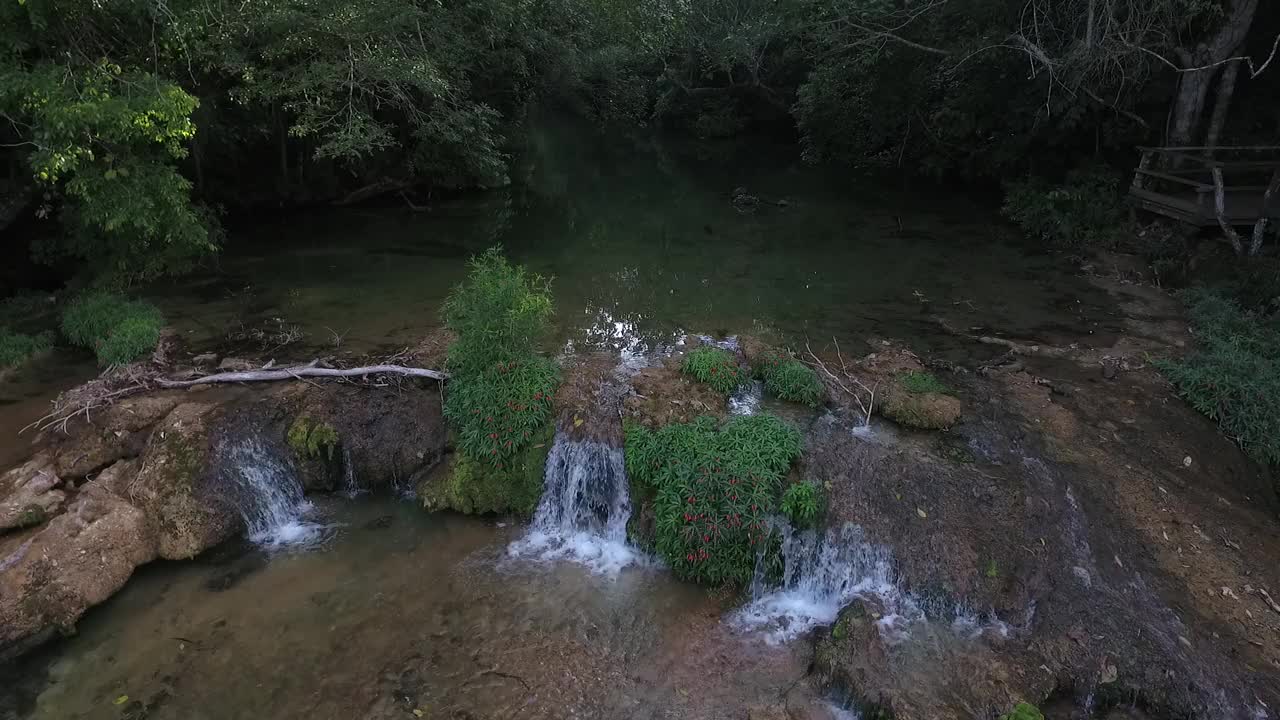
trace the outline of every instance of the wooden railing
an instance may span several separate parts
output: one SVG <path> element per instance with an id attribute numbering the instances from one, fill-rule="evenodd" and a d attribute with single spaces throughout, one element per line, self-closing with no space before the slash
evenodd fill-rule
<path id="1" fill-rule="evenodd" d="M 1230 227 L 1256 224 L 1261 219 L 1280 219 L 1280 208 L 1276 188 L 1280 181 L 1280 147 L 1274 146 L 1208 148 L 1200 147 L 1140 147 L 1141 159 L 1135 171 L 1129 194 L 1136 207 L 1197 226 L 1225 225 Z"/>

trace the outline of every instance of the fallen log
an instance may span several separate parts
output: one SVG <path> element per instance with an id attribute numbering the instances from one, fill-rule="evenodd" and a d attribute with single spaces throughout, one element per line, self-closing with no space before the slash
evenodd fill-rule
<path id="1" fill-rule="evenodd" d="M 317 367 L 314 362 L 308 365 L 284 368 L 219 373 L 189 380 L 172 380 L 158 377 L 155 381 L 158 386 L 168 388 L 177 388 L 219 383 L 239 383 L 298 379 L 310 377 L 355 377 L 376 374 L 393 374 L 411 377 L 418 377 L 444 381 L 450 376 L 446 373 L 435 370 L 397 365 L 379 365 L 342 369 Z"/>

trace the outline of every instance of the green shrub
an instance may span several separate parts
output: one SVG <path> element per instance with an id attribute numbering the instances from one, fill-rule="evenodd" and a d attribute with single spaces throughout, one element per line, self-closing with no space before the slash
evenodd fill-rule
<path id="1" fill-rule="evenodd" d="M 755 362 L 754 375 L 763 381 L 766 391 L 783 400 L 802 403 L 814 407 L 820 405 L 825 394 L 825 388 L 814 370 L 789 355 L 778 352 L 766 352 Z"/>
<path id="2" fill-rule="evenodd" d="M 1218 423 L 1224 432 L 1260 461 L 1280 465 L 1280 406 L 1275 401 L 1280 395 L 1280 333 L 1275 321 L 1244 310 L 1232 301 L 1204 290 L 1191 290 L 1183 294 L 1197 342 L 1195 351 L 1183 359 L 1158 361 L 1158 365 L 1189 404 Z"/>
<path id="3" fill-rule="evenodd" d="M 953 392 L 933 374 L 925 371 L 907 371 L 897 375 L 897 383 L 905 390 L 913 394 L 925 394 L 930 393 L 949 394 Z"/>
<path id="4" fill-rule="evenodd" d="M 781 481 L 801 449 L 800 433 L 782 420 L 769 415 L 735 417 L 719 428 L 715 419 L 706 416 L 686 424 L 672 424 L 655 431 L 629 424 L 626 430 L 626 463 L 629 476 L 654 496 L 657 551 L 679 577 L 710 584 L 744 584 L 751 579 L 757 552 L 766 548 L 770 532 L 767 516 L 776 510 Z"/>
<path id="5" fill-rule="evenodd" d="M 728 396 L 744 385 L 749 378 L 739 367 L 733 354 L 725 350 L 709 346 L 701 346 L 691 351 L 685 356 L 682 366 L 682 371 L 699 381 L 709 385 L 718 392 Z"/>
<path id="6" fill-rule="evenodd" d="M 539 429 L 548 422 L 559 377 L 556 366 L 545 358 L 531 356 L 523 361 L 500 362 L 489 370 L 456 375 L 451 378 L 444 407 L 444 415 L 458 433 L 458 447 L 465 454 L 476 460 L 482 460 L 499 468 L 525 446 Z"/>
<path id="7" fill-rule="evenodd" d="M 547 332 L 552 313 L 552 302 L 549 280 L 508 263 L 496 246 L 471 259 L 468 279 L 451 292 L 443 308 L 445 323 L 457 334 L 457 339 L 448 349 L 448 368 L 455 375 L 489 371 L 500 363 L 521 362 L 535 355 L 540 341 Z"/>
<path id="8" fill-rule="evenodd" d="M 49 333 L 41 333 L 36 336 L 0 329 L 0 369 L 15 367 L 23 363 L 30 357 L 51 347 L 52 339 Z"/>
<path id="9" fill-rule="evenodd" d="M 788 486 L 783 494 L 781 504 L 781 510 L 794 528 L 808 528 L 813 526 L 821 513 L 823 503 L 820 489 L 811 482 L 802 482 Z"/>
<path id="10" fill-rule="evenodd" d="M 120 365 L 144 356 L 156 348 L 164 318 L 156 307 L 144 301 L 129 300 L 117 294 L 102 292 L 91 292 L 80 296 L 71 302 L 63 312 L 61 324 L 63 335 L 73 344 L 93 350 L 102 366 Z"/>
<path id="11" fill-rule="evenodd" d="M 295 419 L 287 433 L 287 442 L 299 458 L 313 460 L 323 459 L 333 461 L 335 450 L 339 444 L 338 432 L 329 424 L 303 415 Z"/>
<path id="12" fill-rule="evenodd" d="M 1069 172 L 1062 185 L 1053 186 L 1041 178 L 1032 178 L 1007 185 L 1003 214 L 1021 228 L 1028 236 L 1061 247 L 1104 244 L 1111 244 L 1116 240 L 1124 222 L 1124 208 L 1119 186 L 1119 178 L 1104 167 L 1086 166 Z"/>
<path id="13" fill-rule="evenodd" d="M 469 512 L 495 512 L 507 509 L 532 512 L 542 488 L 542 468 L 530 466 L 527 451 L 549 427 L 559 376 L 556 364 L 536 354 L 538 342 L 546 333 L 552 305 L 548 281 L 510 265 L 496 247 L 472 259 L 467 280 L 452 291 L 445 307 L 445 319 L 458 338 L 448 349 L 448 366 L 451 372 L 443 413 L 457 434 L 459 458 L 449 484 L 447 506 Z"/>
<path id="14" fill-rule="evenodd" d="M 1001 716 L 1000 720 L 1044 720 L 1044 716 L 1035 705 L 1024 702 L 1019 702 L 1011 712 Z"/>
<path id="15" fill-rule="evenodd" d="M 456 455 L 450 474 L 440 483 L 419 488 L 424 506 L 430 509 L 450 509 L 467 514 L 490 514 L 513 513 L 528 515 L 534 512 L 543 492 L 545 466 L 554 430 L 552 424 L 548 423 L 533 436 L 538 441 L 527 446 L 500 468 L 461 454 Z"/>

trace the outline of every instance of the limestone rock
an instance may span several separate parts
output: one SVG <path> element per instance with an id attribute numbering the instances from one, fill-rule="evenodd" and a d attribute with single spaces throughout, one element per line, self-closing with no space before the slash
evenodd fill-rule
<path id="1" fill-rule="evenodd" d="M 59 488 L 61 481 L 52 468 L 52 463 L 46 454 L 41 454 L 26 463 L 0 476 L 0 532 L 18 528 L 39 525 L 59 511 L 66 498 L 65 492 Z"/>
<path id="2" fill-rule="evenodd" d="M 903 426 L 926 430 L 938 430 L 950 427 L 959 420 L 962 410 L 961 401 L 953 396 L 935 392 L 913 393 L 897 387 L 890 387 L 879 400 L 879 410 L 883 416 Z"/>

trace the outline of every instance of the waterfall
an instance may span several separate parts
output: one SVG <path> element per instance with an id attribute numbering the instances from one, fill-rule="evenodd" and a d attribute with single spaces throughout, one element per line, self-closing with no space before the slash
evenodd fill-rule
<path id="1" fill-rule="evenodd" d="M 221 457 L 219 462 L 224 478 L 233 484 L 235 503 L 244 521 L 250 541 L 271 549 L 302 545 L 313 545 L 326 539 L 331 535 L 330 528 L 304 519 L 313 506 L 305 498 L 303 488 L 294 469 L 277 454 L 272 452 L 259 437 L 243 437 L 223 444 L 220 448 Z"/>
<path id="2" fill-rule="evenodd" d="M 545 560 L 569 559 L 582 563 L 596 572 L 613 575 L 639 559 L 639 553 L 627 543 L 626 530 L 631 508 L 622 450 L 600 442 L 571 440 L 558 432 L 546 462 L 545 489 L 528 533 L 509 547 L 512 556 L 535 556 Z"/>
<path id="3" fill-rule="evenodd" d="M 764 391 L 763 381 L 754 380 L 735 391 L 729 399 L 729 411 L 731 415 L 753 415 L 758 414 Z"/>
<path id="4" fill-rule="evenodd" d="M 342 494 L 349 498 L 354 498 L 363 493 L 364 489 L 359 484 L 349 448 L 343 442 L 341 450 L 343 471 Z"/>
<path id="5" fill-rule="evenodd" d="M 770 588 L 764 581 L 760 570 L 752 587 L 752 601 L 732 616 L 731 623 L 740 629 L 765 632 L 767 640 L 773 644 L 789 641 L 816 626 L 834 623 L 842 607 L 858 598 L 876 598 L 883 611 L 878 623 L 882 633 L 891 636 L 902 633 L 899 626 L 923 616 L 916 602 L 897 588 L 890 554 L 887 548 L 867 542 L 860 527 L 848 523 L 841 529 L 831 529 L 821 536 L 812 531 L 797 531 L 781 522 L 784 571 L 781 585 Z"/>

